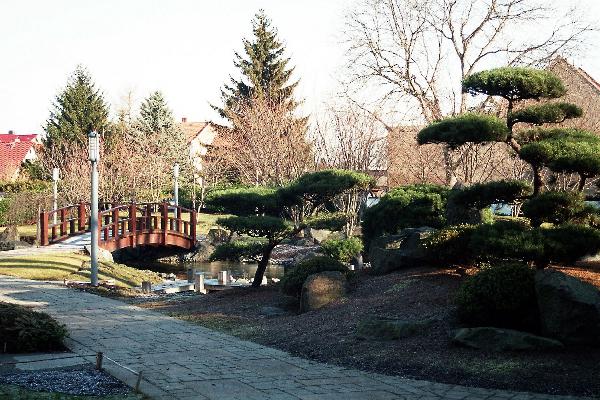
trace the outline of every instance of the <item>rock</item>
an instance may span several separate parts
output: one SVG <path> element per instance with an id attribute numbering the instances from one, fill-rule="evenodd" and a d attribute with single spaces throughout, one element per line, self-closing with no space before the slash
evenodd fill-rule
<path id="1" fill-rule="evenodd" d="M 0 235 L 0 242 L 7 243 L 19 242 L 20 240 L 20 236 L 18 232 L 17 226 L 13 225 L 8 225 Z"/>
<path id="2" fill-rule="evenodd" d="M 412 321 L 408 321 L 390 318 L 376 317 L 370 317 L 361 321 L 360 321 L 357 327 L 357 336 L 364 339 L 381 340 L 394 340 L 411 336 L 420 333 L 432 324 L 433 320 Z"/>
<path id="3" fill-rule="evenodd" d="M 99 247 L 98 250 L 98 260 L 101 262 L 107 262 L 114 263 L 114 260 L 111 252 L 107 250 L 103 249 Z M 87 255 L 91 253 L 91 245 L 85 245 L 84 249 Z"/>
<path id="4" fill-rule="evenodd" d="M 588 344 L 600 346 L 600 291 L 592 285 L 553 269 L 546 269 L 537 272 L 535 278 L 535 286 L 540 313 L 542 330 L 544 334 L 562 341 L 567 344 Z"/>
<path id="5" fill-rule="evenodd" d="M 308 228 L 305 231 L 305 236 L 313 239 L 316 244 L 320 243 L 325 240 L 329 238 L 332 234 L 333 232 L 329 230 L 322 229 L 318 229 Z"/>
<path id="6" fill-rule="evenodd" d="M 306 248 L 305 252 L 304 250 L 300 252 L 295 256 L 294 256 L 292 261 L 290 264 L 293 266 L 295 266 L 302 262 L 310 259 L 324 254 L 321 252 L 321 248 L 320 247 L 318 248 Z"/>
<path id="7" fill-rule="evenodd" d="M 385 274 L 397 270 L 426 264 L 427 255 L 425 249 L 422 245 L 423 240 L 433 233 L 435 229 L 428 227 L 422 227 L 418 228 L 407 228 L 402 230 L 396 235 L 383 236 L 376 239 L 370 244 L 369 258 L 373 271 L 377 274 Z"/>
<path id="8" fill-rule="evenodd" d="M 260 308 L 259 313 L 264 316 L 268 318 L 276 317 L 281 316 L 287 314 L 286 311 L 281 308 L 272 306 L 265 306 Z"/>
<path id="9" fill-rule="evenodd" d="M 318 309 L 344 297 L 346 293 L 346 278 L 340 271 L 326 271 L 316 274 L 310 275 L 303 284 L 301 292 L 300 307 L 301 312 L 304 312 Z"/>
<path id="10" fill-rule="evenodd" d="M 16 249 L 14 248 L 16 247 L 14 242 L 0 242 L 0 251 L 8 251 Z"/>
<path id="11" fill-rule="evenodd" d="M 491 327 L 478 327 L 474 328 L 463 328 L 458 330 L 453 334 L 452 341 L 468 347 L 484 350 L 499 351 L 536 350 L 559 348 L 563 347 L 562 343 L 556 340 L 538 336 L 524 332 L 507 329 L 503 329 Z"/>
<path id="12" fill-rule="evenodd" d="M 221 228 L 211 228 L 208 232 L 207 236 L 207 240 L 208 240 L 210 244 L 215 245 L 223 243 L 226 243 L 229 239 L 230 235 L 229 232 Z"/>

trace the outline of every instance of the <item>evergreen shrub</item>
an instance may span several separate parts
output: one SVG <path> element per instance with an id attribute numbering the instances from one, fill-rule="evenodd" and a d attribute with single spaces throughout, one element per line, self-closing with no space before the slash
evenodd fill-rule
<path id="1" fill-rule="evenodd" d="M 323 251 L 326 255 L 341 262 L 350 262 L 354 256 L 356 256 L 362 252 L 363 248 L 362 241 L 356 237 L 352 237 L 345 239 L 331 239 L 323 241 L 321 244 Z"/>
<path id="2" fill-rule="evenodd" d="M 523 263 L 505 263 L 507 264 L 487 265 L 483 266 L 476 274 L 465 279 L 458 291 L 455 299 L 459 320 L 471 326 L 491 326 L 501 328 L 507 328 L 530 331 L 536 331 L 538 327 L 538 318 L 539 312 L 536 299 L 534 275 L 536 271 Z"/>
<path id="3" fill-rule="evenodd" d="M 67 335 L 67 331 L 64 325 L 60 324 L 47 314 L 41 312 L 37 312 L 25 307 L 19 305 L 4 303 L 0 303 L 0 345 L 4 347 L 6 344 L 6 351 L 10 353 L 33 352 L 38 352 L 60 350 L 64 349 L 63 340 Z"/>

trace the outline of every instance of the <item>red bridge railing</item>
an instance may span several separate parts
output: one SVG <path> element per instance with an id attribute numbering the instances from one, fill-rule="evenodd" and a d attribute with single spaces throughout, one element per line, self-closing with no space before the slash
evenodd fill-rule
<path id="1" fill-rule="evenodd" d="M 105 203 L 102 210 L 98 212 L 99 228 L 99 246 L 107 250 L 112 251 L 127 247 L 135 247 L 140 245 L 175 246 L 190 249 L 196 245 L 197 212 L 180 206 L 174 206 L 164 203 L 135 203 L 125 204 Z M 88 203 L 81 203 L 52 211 L 45 211 L 40 214 L 40 241 L 42 246 L 60 242 L 70 237 L 89 232 L 89 218 L 90 212 Z M 52 222 L 56 214 L 56 223 Z"/>

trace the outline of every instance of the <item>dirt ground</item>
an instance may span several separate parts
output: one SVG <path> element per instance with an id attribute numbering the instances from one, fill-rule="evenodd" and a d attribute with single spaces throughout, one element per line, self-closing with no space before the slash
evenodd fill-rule
<path id="1" fill-rule="evenodd" d="M 460 326 L 454 316 L 453 296 L 463 278 L 453 270 L 437 270 L 421 268 L 380 276 L 358 274 L 346 299 L 321 310 L 299 314 L 294 300 L 284 296 L 274 286 L 257 289 L 236 289 L 203 296 L 177 296 L 152 300 L 131 300 L 144 307 L 150 308 L 294 354 L 316 360 L 386 374 L 471 386 L 530 391 L 543 393 L 600 396 L 600 348 L 571 348 L 541 352 L 492 353 L 460 347 L 452 344 L 449 339 L 449 333 Z M 436 319 L 432 326 L 416 336 L 394 341 L 378 341 L 360 340 L 355 334 L 357 322 L 370 315 L 394 317 L 409 320 Z M 600 286 L 600 269 L 563 268 L 563 271 Z M 286 310 L 283 315 L 273 315 L 273 307 Z"/>

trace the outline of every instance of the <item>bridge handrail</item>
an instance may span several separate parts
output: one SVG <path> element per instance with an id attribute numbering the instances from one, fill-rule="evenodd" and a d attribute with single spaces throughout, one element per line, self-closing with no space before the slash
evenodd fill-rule
<path id="1" fill-rule="evenodd" d="M 158 203 L 137 203 L 133 202 L 122 204 L 115 202 L 103 202 L 104 209 L 98 211 L 99 223 L 100 243 L 115 242 L 145 234 L 160 234 L 162 244 L 175 243 L 167 240 L 167 235 L 174 235 L 188 241 L 192 246 L 196 243 L 197 215 L 196 211 L 180 206 L 170 204 L 166 202 Z M 56 210 L 40 212 L 40 244 L 43 246 L 61 241 L 71 236 L 81 234 L 89 231 L 89 203 L 81 202 L 77 204 L 65 206 Z M 50 218 L 57 214 L 60 218 L 56 224 L 50 222 Z M 182 218 L 184 213 L 190 213 L 189 221 Z M 126 216 L 120 216 L 123 211 L 129 212 Z M 160 215 L 156 215 L 153 210 L 160 210 Z M 160 244 L 156 240 L 149 244 Z M 122 246 L 122 244 L 114 244 L 110 246 Z"/>

